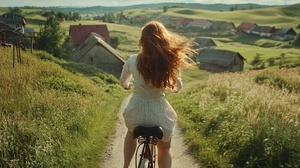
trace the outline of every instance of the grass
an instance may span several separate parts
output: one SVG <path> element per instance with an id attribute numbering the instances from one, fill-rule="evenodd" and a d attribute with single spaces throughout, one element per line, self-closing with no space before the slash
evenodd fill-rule
<path id="1" fill-rule="evenodd" d="M 1 116 L 0 129 L 0 167 L 97 167 L 102 158 L 106 147 L 114 130 L 114 125 L 117 118 L 118 108 L 126 94 L 118 85 L 118 81 L 111 75 L 104 73 L 100 70 L 86 65 L 69 62 L 57 59 L 50 55 L 44 52 L 35 51 L 34 55 L 26 52 L 22 52 L 24 64 L 17 64 L 13 69 L 11 56 L 12 52 L 11 48 L 5 48 L 1 47 L 0 78 L 1 78 L 0 89 L 0 111 Z M 114 106 L 110 105 L 114 101 Z"/>
<path id="2" fill-rule="evenodd" d="M 209 74 L 199 71 L 197 75 L 193 74 L 194 81 L 186 83 L 183 91 L 175 95 L 170 93 L 167 98 L 174 107 L 179 116 L 179 124 L 183 129 L 193 155 L 201 162 L 210 167 L 299 167 L 300 163 L 300 145 L 298 139 L 300 138 L 299 125 L 299 102 L 300 80 L 299 76 L 300 68 L 294 68 L 292 69 L 271 69 L 259 71 L 250 71 L 239 73 Z M 185 73 L 188 77 L 190 73 Z"/>

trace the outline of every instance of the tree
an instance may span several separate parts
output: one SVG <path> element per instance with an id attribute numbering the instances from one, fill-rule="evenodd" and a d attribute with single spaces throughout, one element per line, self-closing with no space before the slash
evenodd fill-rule
<path id="1" fill-rule="evenodd" d="M 279 68 L 283 68 L 285 63 L 286 63 L 285 58 L 285 53 L 281 53 L 280 55 L 280 59 Z"/>
<path id="2" fill-rule="evenodd" d="M 116 20 L 116 16 L 115 18 L 114 13 L 107 13 L 109 14 L 104 14 L 103 18 L 103 22 L 105 22 L 114 23 Z"/>
<path id="3" fill-rule="evenodd" d="M 163 6 L 163 12 L 166 13 L 168 9 L 168 7 L 167 6 Z"/>
<path id="4" fill-rule="evenodd" d="M 258 66 L 262 64 L 263 62 L 260 56 L 261 55 L 257 53 L 254 59 L 253 61 L 252 59 L 251 65 L 254 66 L 255 69 L 258 69 Z"/>
<path id="5" fill-rule="evenodd" d="M 10 14 L 21 15 L 22 13 L 22 12 L 21 8 L 15 7 L 9 7 L 9 12 Z"/>
<path id="6" fill-rule="evenodd" d="M 49 53 L 54 55 L 55 56 L 59 56 L 59 49 L 61 46 L 64 40 L 64 34 L 65 34 L 64 30 L 60 27 L 59 23 L 55 17 L 56 16 L 52 16 L 48 18 L 47 19 L 45 25 L 41 28 L 40 33 L 39 33 L 37 38 L 36 45 L 37 49 L 43 50 L 48 52 Z"/>
<path id="7" fill-rule="evenodd" d="M 268 61 L 270 67 L 274 66 L 275 64 L 275 59 L 274 58 L 270 58 L 266 61 Z"/>
<path id="8" fill-rule="evenodd" d="M 299 32 L 296 37 L 294 41 L 293 40 L 293 45 L 297 47 L 300 47 L 300 32 Z"/>
<path id="9" fill-rule="evenodd" d="M 117 48 L 120 43 L 119 38 L 120 37 L 111 37 L 110 40 L 110 44 L 115 50 Z"/>
<path id="10" fill-rule="evenodd" d="M 57 18 L 65 18 L 65 14 L 63 12 L 59 12 L 56 14 Z"/>
<path id="11" fill-rule="evenodd" d="M 64 41 L 60 48 L 59 47 L 57 51 L 58 55 L 57 57 L 65 59 L 69 59 L 71 57 L 71 53 L 75 50 L 75 46 L 70 36 L 67 36 Z"/>

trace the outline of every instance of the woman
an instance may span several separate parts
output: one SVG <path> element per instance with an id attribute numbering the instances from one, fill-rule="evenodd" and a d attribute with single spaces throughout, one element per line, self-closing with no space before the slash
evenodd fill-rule
<path id="1" fill-rule="evenodd" d="M 174 34 L 172 34 L 160 23 L 156 21 L 151 21 L 146 24 L 142 30 L 139 45 L 141 52 L 138 54 L 130 56 L 124 65 L 120 79 L 120 85 L 126 89 L 130 87 L 132 77 L 134 89 L 132 96 L 125 109 L 123 114 L 128 131 L 125 138 L 124 147 L 124 168 L 128 168 L 129 166 L 135 151 L 137 143 L 133 138 L 133 130 L 137 125 L 150 126 L 161 126 L 164 131 L 163 139 L 159 141 L 157 145 L 158 149 L 158 164 L 160 168 L 170 168 L 172 160 L 171 149 L 171 139 L 177 119 L 176 113 L 165 97 L 164 93 L 166 89 L 177 93 L 182 87 L 182 83 L 180 77 L 180 68 L 185 67 L 191 67 L 195 64 L 188 56 L 194 52 L 187 40 Z"/>

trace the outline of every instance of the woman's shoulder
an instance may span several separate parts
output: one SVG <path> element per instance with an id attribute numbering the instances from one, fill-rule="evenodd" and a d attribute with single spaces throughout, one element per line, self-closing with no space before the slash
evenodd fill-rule
<path id="1" fill-rule="evenodd" d="M 138 54 L 134 54 L 130 56 L 127 60 L 127 62 L 135 62 L 137 58 Z"/>
<path id="2" fill-rule="evenodd" d="M 135 54 L 131 55 L 128 59 L 136 59 L 138 55 L 139 54 Z"/>

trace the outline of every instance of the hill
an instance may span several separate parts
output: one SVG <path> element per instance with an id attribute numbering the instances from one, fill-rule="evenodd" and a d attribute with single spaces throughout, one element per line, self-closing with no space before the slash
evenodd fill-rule
<path id="1" fill-rule="evenodd" d="M 57 59 L 50 55 L 44 52 L 34 51 L 34 54 L 22 51 L 23 64 L 17 64 L 13 68 L 12 59 L 12 49 L 0 47 L 0 112 L 1 116 L 0 121 L 0 167 L 96 167 L 101 159 L 105 148 L 109 141 L 114 128 L 115 123 L 121 102 L 126 93 L 119 87 L 117 79 L 93 67 Z"/>
<path id="2" fill-rule="evenodd" d="M 300 22 L 300 14 L 298 11 L 300 4 L 285 6 L 253 8 L 252 9 L 232 11 L 204 10 L 200 8 L 201 4 L 194 4 L 194 6 L 190 8 L 185 8 L 181 6 L 192 4 L 178 3 L 160 3 L 162 4 L 148 5 L 141 5 L 122 7 L 113 7 L 116 10 L 124 9 L 123 13 L 126 17 L 145 16 L 150 17 L 147 19 L 158 20 L 165 17 L 169 17 L 173 18 L 177 17 L 198 18 L 207 19 L 211 21 L 223 21 L 232 22 L 237 26 L 244 21 L 254 22 L 260 25 L 269 26 L 273 26 L 277 28 L 287 27 L 291 27 L 298 31 L 297 27 Z M 226 49 L 239 52 L 248 60 L 245 65 L 245 69 L 251 68 L 251 60 L 259 54 L 266 63 L 270 59 L 275 59 L 275 63 L 280 64 L 280 55 L 284 54 L 286 61 L 289 66 L 299 65 L 299 55 L 296 48 L 290 47 L 290 43 L 288 42 L 277 41 L 265 38 L 261 38 L 257 36 L 246 35 L 236 36 L 228 35 L 228 32 L 224 31 L 185 31 L 175 30 L 179 33 L 192 38 L 199 37 L 206 37 L 211 38 L 216 42 L 219 49 Z M 91 17 L 83 15 L 86 20 L 80 20 L 80 22 L 68 21 L 60 23 L 67 33 L 69 26 L 75 24 L 107 24 L 109 28 L 110 36 L 119 38 L 120 44 L 116 50 L 125 58 L 139 51 L 138 47 L 139 31 L 144 22 L 135 25 L 128 22 L 120 24 L 108 23 L 97 20 L 91 20 Z M 37 33 L 39 31 L 39 24 L 46 19 L 42 14 L 46 9 L 44 8 L 30 7 L 26 7 L 22 9 L 24 15 L 27 19 L 27 23 L 26 27 L 33 27 Z M 82 8 L 84 10 L 94 10 L 101 11 L 101 7 L 91 7 L 87 8 Z M 161 8 L 161 7 L 165 5 L 171 6 L 165 14 Z M 103 7 L 104 12 L 112 8 L 112 7 Z M 7 8 L 1 8 L 0 12 L 4 12 L 8 10 Z M 64 10 L 68 10 L 73 9 L 65 7 Z M 82 9 L 80 8 L 74 8 L 75 11 Z M 202 8 L 207 7 L 205 4 Z M 198 5 L 199 9 L 195 9 Z M 57 10 L 61 8 L 56 7 Z"/>
<path id="3" fill-rule="evenodd" d="M 206 10 L 223 11 L 227 11 L 231 9 L 229 8 L 235 8 L 239 10 L 252 9 L 265 8 L 276 7 L 274 6 L 269 5 L 249 4 L 221 4 L 223 3 L 216 4 L 212 4 L 190 3 L 158 3 L 156 4 L 144 4 L 128 6 L 118 6 L 114 7 L 104 6 L 96 6 L 80 8 L 80 7 L 73 8 L 71 7 L 51 7 L 46 9 L 48 9 L 56 11 L 75 11 L 80 13 L 80 14 L 101 15 L 105 13 L 116 12 L 120 12 L 125 10 L 138 9 L 148 9 L 146 10 L 152 9 L 156 10 L 157 9 L 161 9 L 161 11 L 165 5 L 169 8 L 180 8 L 201 9 Z"/>

